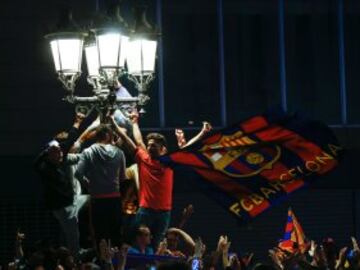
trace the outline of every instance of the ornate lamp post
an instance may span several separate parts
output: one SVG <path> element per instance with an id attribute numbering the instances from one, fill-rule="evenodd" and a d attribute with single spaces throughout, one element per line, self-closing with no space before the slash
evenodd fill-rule
<path id="1" fill-rule="evenodd" d="M 155 70 L 156 48 L 156 34 L 146 20 L 144 7 L 136 9 L 136 23 L 133 32 L 129 31 L 121 16 L 118 5 L 113 11 L 111 16 L 103 17 L 102 22 L 88 32 L 80 31 L 73 22 L 71 14 L 66 18 L 66 27 L 57 32 L 45 36 L 49 40 L 56 71 L 60 80 L 67 91 L 65 100 L 76 105 L 75 110 L 88 114 L 95 108 L 100 114 L 101 118 L 110 110 L 121 109 L 125 103 L 143 107 L 150 97 L 145 93 L 150 82 L 153 78 Z M 76 81 L 81 76 L 81 65 L 83 48 L 85 52 L 87 67 L 87 80 L 93 88 L 93 95 L 86 97 L 74 96 Z M 117 91 L 118 77 L 127 73 L 130 80 L 135 81 L 135 86 L 138 91 L 138 97 L 133 97 L 128 94 L 118 96 Z M 129 72 L 126 73 L 126 66 Z"/>

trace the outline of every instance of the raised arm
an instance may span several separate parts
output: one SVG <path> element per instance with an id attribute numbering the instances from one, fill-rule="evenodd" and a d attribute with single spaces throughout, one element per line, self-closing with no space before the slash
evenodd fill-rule
<path id="1" fill-rule="evenodd" d="M 183 229 L 183 228 L 188 220 L 194 212 L 194 208 L 192 204 L 190 204 L 184 208 L 182 214 L 179 224 L 178 223 L 178 228 Z"/>
<path id="2" fill-rule="evenodd" d="M 210 123 L 208 122 L 203 122 L 203 126 L 201 130 L 196 136 L 191 139 L 185 144 L 179 144 L 179 148 L 181 148 L 181 149 L 189 146 L 195 143 L 201 139 L 209 132 L 212 130 L 212 127 Z"/>
<path id="3" fill-rule="evenodd" d="M 100 120 L 98 116 L 97 120 L 96 118 L 91 125 L 85 129 L 85 130 L 79 137 L 71 148 L 69 152 L 71 153 L 75 153 L 80 152 L 81 148 L 83 143 L 94 138 L 96 134 L 96 129 L 100 123 Z"/>
<path id="4" fill-rule="evenodd" d="M 76 113 L 75 119 L 72 127 L 69 131 L 66 140 L 63 141 L 62 146 L 62 150 L 64 155 L 66 155 L 70 150 L 70 149 L 74 143 L 77 139 L 78 138 L 79 130 L 81 124 L 85 118 L 85 115 L 81 113 Z"/>
<path id="5" fill-rule="evenodd" d="M 180 149 L 184 147 L 186 144 L 187 143 L 186 140 L 184 133 L 182 129 L 175 129 L 175 133 L 177 141 L 178 146 Z"/>
<path id="6" fill-rule="evenodd" d="M 111 119 L 111 123 L 113 128 L 116 133 L 122 140 L 125 145 L 128 149 L 132 155 L 134 155 L 137 147 L 135 143 L 133 141 L 126 133 L 124 129 L 119 127 L 113 117 Z"/>
<path id="7" fill-rule="evenodd" d="M 182 238 L 190 252 L 191 253 L 193 253 L 195 248 L 195 242 L 191 236 L 189 234 L 182 230 L 178 228 L 170 228 L 169 230 L 168 228 L 168 232 L 174 233 L 178 235 Z"/>
<path id="8" fill-rule="evenodd" d="M 15 246 L 15 255 L 16 259 L 22 259 L 24 257 L 24 253 L 22 245 L 22 242 L 25 238 L 25 234 L 20 232 L 21 231 L 17 231 L 16 235 Z"/>
<path id="9" fill-rule="evenodd" d="M 134 111 L 129 114 L 130 121 L 131 119 L 133 130 L 133 134 L 135 141 L 136 145 L 141 148 L 146 149 L 140 129 L 138 124 L 139 116 L 138 112 L 136 111 Z"/>

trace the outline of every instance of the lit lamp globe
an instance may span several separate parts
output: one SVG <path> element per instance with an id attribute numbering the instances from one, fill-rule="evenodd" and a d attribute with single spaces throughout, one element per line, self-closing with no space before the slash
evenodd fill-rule
<path id="1" fill-rule="evenodd" d="M 87 78 L 88 83 L 93 87 L 93 90 L 95 94 L 99 94 L 101 91 L 103 87 L 103 79 L 99 71 L 100 66 L 99 65 L 99 60 L 98 49 L 95 40 L 95 38 L 91 39 L 88 39 L 85 43 L 85 55 L 87 70 L 88 75 Z"/>
<path id="2" fill-rule="evenodd" d="M 95 43 L 91 43 L 93 44 L 89 44 L 85 45 L 85 52 L 86 60 L 88 75 L 90 77 L 100 77 L 99 68 L 99 64 L 98 49 Z"/>
<path id="3" fill-rule="evenodd" d="M 75 86 L 75 82 L 77 78 L 81 75 L 81 66 L 83 45 L 85 34 L 76 32 L 60 32 L 47 35 L 46 38 L 49 39 L 52 55 L 56 71 L 65 88 L 73 93 Z"/>
<path id="4" fill-rule="evenodd" d="M 98 60 L 100 74 L 104 76 L 107 81 L 109 85 L 112 85 L 124 69 L 127 44 L 129 39 L 124 21 L 120 15 L 120 11 L 118 6 L 113 10 L 113 14 L 111 17 L 107 17 L 107 21 L 103 22 L 101 26 L 93 30 L 95 37 L 96 41 L 96 45 L 98 52 Z"/>
<path id="5" fill-rule="evenodd" d="M 128 43 L 126 59 L 127 69 L 130 79 L 134 82 L 136 87 L 139 92 L 139 105 L 144 106 L 150 98 L 146 93 L 149 84 L 152 79 L 155 72 L 155 67 L 157 47 L 157 39 L 159 35 L 149 23 L 146 18 L 146 7 L 142 6 L 138 6 L 135 11 L 135 26 Z"/>
<path id="6" fill-rule="evenodd" d="M 110 70 L 115 71 L 124 69 L 125 61 L 125 56 L 126 44 L 128 41 L 128 36 L 124 35 L 120 31 L 113 29 L 103 29 L 97 31 L 96 36 L 97 45 L 100 69 L 106 70 Z"/>
<path id="7" fill-rule="evenodd" d="M 134 76 L 145 76 L 152 75 L 155 71 L 156 52 L 157 48 L 157 42 L 155 39 L 151 39 L 145 35 L 141 36 L 142 35 L 138 35 L 131 38 L 128 45 L 128 49 L 126 61 L 127 61 L 127 65 L 128 73 Z"/>

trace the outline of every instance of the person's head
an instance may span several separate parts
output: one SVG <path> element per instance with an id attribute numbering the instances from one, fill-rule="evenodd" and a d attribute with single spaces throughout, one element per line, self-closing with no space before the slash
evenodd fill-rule
<path id="1" fill-rule="evenodd" d="M 48 162 L 49 160 L 52 164 L 59 165 L 63 160 L 63 153 L 61 148 L 58 144 L 54 144 L 50 146 L 49 146 L 47 150 L 47 156 Z"/>
<path id="2" fill-rule="evenodd" d="M 29 269 L 44 269 L 44 254 L 42 252 L 38 251 L 35 252 L 29 255 L 28 259 L 28 263 Z"/>
<path id="3" fill-rule="evenodd" d="M 147 246 L 151 244 L 151 233 L 149 227 L 148 227 L 145 225 L 141 225 L 137 228 L 136 235 L 136 239 L 135 239 L 137 247 L 138 246 Z"/>
<path id="4" fill-rule="evenodd" d="M 63 267 L 65 270 L 70 269 L 68 270 L 75 268 L 75 265 L 74 258 L 71 253 L 67 248 L 63 247 L 59 247 L 57 251 L 57 255 L 59 262 Z"/>
<path id="5" fill-rule="evenodd" d="M 105 124 L 100 124 L 96 129 L 96 138 L 97 142 L 110 143 L 112 142 L 113 138 L 113 132 L 110 126 Z"/>
<path id="6" fill-rule="evenodd" d="M 166 139 L 162 134 L 158 133 L 151 133 L 146 136 L 147 148 L 147 150 L 152 158 L 154 158 L 158 157 L 167 153 L 167 143 Z"/>
<path id="7" fill-rule="evenodd" d="M 166 237 L 168 249 L 172 251 L 177 250 L 178 245 L 179 241 L 179 236 L 175 232 L 169 231 L 168 231 L 166 235 Z"/>

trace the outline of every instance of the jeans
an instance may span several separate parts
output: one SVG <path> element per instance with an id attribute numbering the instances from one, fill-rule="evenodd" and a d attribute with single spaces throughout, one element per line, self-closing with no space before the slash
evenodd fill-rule
<path id="1" fill-rule="evenodd" d="M 101 239 L 111 240 L 114 247 L 115 246 L 120 247 L 122 243 L 122 219 L 121 198 L 91 198 L 91 218 L 95 236 L 97 246 Z"/>
<path id="2" fill-rule="evenodd" d="M 163 240 L 170 223 L 171 215 L 171 211 L 159 210 L 155 210 L 147 208 L 140 207 L 137 213 L 136 218 L 136 225 L 145 225 L 149 227 L 153 237 L 152 245 L 156 249 L 161 240 Z"/>
<path id="3" fill-rule="evenodd" d="M 53 211 L 53 214 L 60 224 L 65 237 L 66 246 L 73 254 L 77 254 L 80 248 L 79 243 L 80 233 L 79 235 L 78 218 L 78 214 L 80 210 L 85 204 L 89 199 L 89 195 L 76 195 L 73 204 L 63 208 Z"/>

